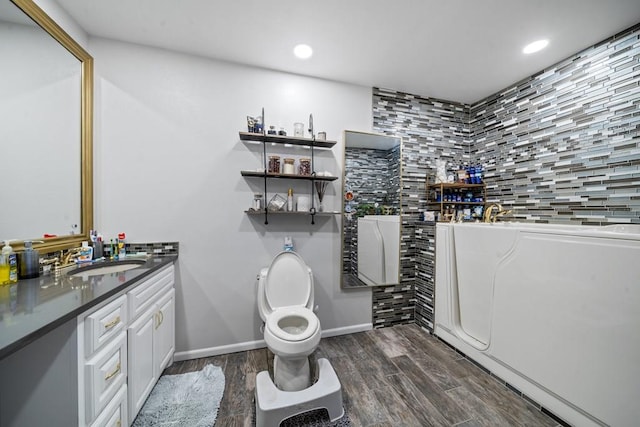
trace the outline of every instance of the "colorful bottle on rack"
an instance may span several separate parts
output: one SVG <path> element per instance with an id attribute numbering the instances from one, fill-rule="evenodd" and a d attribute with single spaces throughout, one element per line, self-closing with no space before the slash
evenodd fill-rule
<path id="1" fill-rule="evenodd" d="M 126 258 L 126 245 L 125 241 L 126 235 L 125 233 L 120 233 L 119 232 L 117 242 L 118 240 L 118 260 L 122 260 Z"/>

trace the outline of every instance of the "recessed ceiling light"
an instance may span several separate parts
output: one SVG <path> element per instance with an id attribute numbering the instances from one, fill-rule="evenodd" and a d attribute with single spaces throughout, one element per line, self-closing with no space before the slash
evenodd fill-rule
<path id="1" fill-rule="evenodd" d="M 526 54 L 530 54 L 541 50 L 547 46 L 549 42 L 549 41 L 545 39 L 543 40 L 539 40 L 531 43 L 527 45 L 523 48 L 522 52 Z"/>
<path id="2" fill-rule="evenodd" d="M 311 57 L 313 53 L 313 52 L 312 48 L 308 45 L 304 44 L 299 44 L 294 47 L 294 52 L 295 56 L 301 59 L 307 59 Z"/>

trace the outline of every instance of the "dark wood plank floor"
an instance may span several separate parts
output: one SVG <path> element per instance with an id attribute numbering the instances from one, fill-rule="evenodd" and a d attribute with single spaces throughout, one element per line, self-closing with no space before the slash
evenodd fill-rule
<path id="1" fill-rule="evenodd" d="M 325 357 L 330 360 L 342 384 L 344 406 L 354 426 L 492 426 L 543 426 L 556 427 L 558 423 L 509 390 L 501 383 L 455 352 L 436 338 L 412 324 L 323 339 L 313 357 Z M 268 350 L 261 349 L 175 363 L 164 371 L 164 375 L 195 371 L 210 363 L 221 367 L 225 373 L 226 386 L 215 426 L 252 426 L 255 378 L 258 372 L 272 368 L 272 356 Z"/>

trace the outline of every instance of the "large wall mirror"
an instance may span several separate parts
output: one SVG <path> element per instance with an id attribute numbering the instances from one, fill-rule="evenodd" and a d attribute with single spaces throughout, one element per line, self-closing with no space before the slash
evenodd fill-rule
<path id="1" fill-rule="evenodd" d="M 344 163 L 342 225 L 342 278 L 341 283 L 343 288 L 392 285 L 398 284 L 400 276 L 400 252 L 401 226 L 400 213 L 401 205 L 402 147 L 401 138 L 392 136 L 348 130 L 344 134 L 345 148 Z"/>
<path id="2" fill-rule="evenodd" d="M 0 85 L 0 140 L 3 183 L 0 187 L 0 197 L 2 208 L 0 215 L 0 240 L 17 239 L 12 245 L 20 250 L 23 240 L 45 240 L 38 247 L 45 250 L 55 250 L 78 244 L 87 238 L 93 222 L 92 177 L 92 116 L 93 58 L 42 10 L 31 0 L 0 1 L 0 55 L 2 62 Z"/>

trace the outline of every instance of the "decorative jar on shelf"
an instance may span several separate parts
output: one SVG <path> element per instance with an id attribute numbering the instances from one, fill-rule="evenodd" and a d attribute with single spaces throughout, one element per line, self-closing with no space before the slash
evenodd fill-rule
<path id="1" fill-rule="evenodd" d="M 302 175 L 310 175 L 311 173 L 311 160 L 308 158 L 301 158 L 299 162 L 299 174 Z"/>
<path id="2" fill-rule="evenodd" d="M 269 156 L 268 171 L 270 173 L 280 173 L 280 156 L 277 156 L 273 155 L 275 156 Z"/>
<path id="3" fill-rule="evenodd" d="M 283 167 L 283 171 L 282 169 L 283 174 L 291 174 L 291 175 L 295 173 L 294 163 L 294 159 L 292 158 L 286 158 L 285 157 Z"/>

